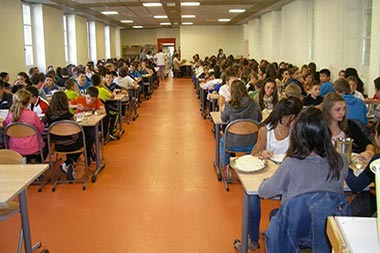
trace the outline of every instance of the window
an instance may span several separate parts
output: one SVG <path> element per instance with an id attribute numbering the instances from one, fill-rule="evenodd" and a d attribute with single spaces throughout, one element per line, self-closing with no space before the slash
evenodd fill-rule
<path id="1" fill-rule="evenodd" d="M 105 52 L 106 59 L 110 59 L 111 57 L 110 39 L 110 27 L 108 26 L 104 26 L 104 30 Z"/>
<path id="2" fill-rule="evenodd" d="M 30 5 L 24 4 L 22 4 L 23 20 L 24 40 L 25 63 L 28 67 L 34 64 L 33 46 L 32 25 L 31 10 Z"/>
<path id="3" fill-rule="evenodd" d="M 63 24 L 64 46 L 64 52 L 65 62 L 68 63 L 69 61 L 69 54 L 68 31 L 67 21 L 67 17 L 65 14 L 63 17 Z"/>
<path id="4" fill-rule="evenodd" d="M 370 54 L 371 42 L 371 38 L 372 10 L 372 0 L 365 0 L 364 3 L 364 20 L 363 25 L 364 23 L 362 38 L 362 65 L 367 66 L 368 68 L 370 61 Z"/>

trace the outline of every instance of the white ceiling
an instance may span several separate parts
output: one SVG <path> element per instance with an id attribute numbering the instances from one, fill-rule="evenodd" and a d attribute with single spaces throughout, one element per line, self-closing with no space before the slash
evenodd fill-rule
<path id="1" fill-rule="evenodd" d="M 65 14 L 75 14 L 84 16 L 90 20 L 102 21 L 104 23 L 128 29 L 135 25 L 141 25 L 145 28 L 178 27 L 184 22 L 193 22 L 194 25 L 232 25 L 244 23 L 258 15 L 273 10 L 278 10 L 283 5 L 294 0 L 183 0 L 184 2 L 195 1 L 200 2 L 200 6 L 192 7 L 180 6 L 181 0 L 24 0 L 25 2 L 36 3 L 41 3 L 62 9 Z M 144 7 L 142 4 L 146 2 L 158 2 L 163 5 L 160 7 Z M 116 11 L 120 14 L 114 15 L 103 15 L 101 11 Z M 229 9 L 245 9 L 245 13 L 230 13 Z M 165 15 L 169 18 L 159 19 L 152 18 L 157 15 Z M 181 18 L 181 15 L 195 15 L 197 18 Z M 133 23 L 126 24 L 119 22 L 122 20 L 133 20 Z M 228 22 L 217 22 L 220 18 L 232 20 Z M 169 22 L 171 25 L 160 26 L 160 22 Z"/>

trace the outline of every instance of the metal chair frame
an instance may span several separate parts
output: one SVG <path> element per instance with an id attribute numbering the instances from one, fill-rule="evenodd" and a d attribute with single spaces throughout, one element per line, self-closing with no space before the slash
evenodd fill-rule
<path id="1" fill-rule="evenodd" d="M 62 180 L 58 174 L 55 181 L 52 190 L 54 192 L 58 184 L 77 183 L 83 183 L 82 189 L 86 190 L 88 179 L 88 168 L 87 159 L 88 155 L 87 155 L 85 134 L 82 126 L 75 122 L 70 120 L 60 120 L 62 121 L 57 121 L 51 124 L 48 129 L 47 133 L 49 153 L 49 164 L 52 171 L 54 172 L 54 168 L 57 161 L 59 160 L 58 157 L 59 154 L 65 154 L 63 155 L 78 153 L 83 153 L 85 157 L 84 162 L 85 171 L 85 175 L 84 179 L 76 180 L 78 179 L 70 180 Z M 54 141 L 52 138 L 52 135 L 61 136 L 70 136 L 75 134 L 80 134 L 82 138 L 82 148 L 74 151 L 58 151 L 53 147 Z M 56 157 L 54 162 L 52 157 L 55 153 Z"/>
<path id="2" fill-rule="evenodd" d="M 251 119 L 238 119 L 229 123 L 226 127 L 223 134 L 224 138 L 224 154 L 219 157 L 225 157 L 225 153 L 243 153 L 248 154 L 252 151 L 250 150 L 246 152 L 236 151 L 229 149 L 228 143 L 228 139 L 230 134 L 239 135 L 241 135 L 241 137 L 245 137 L 253 135 L 257 136 L 260 124 L 260 123 Z M 228 175 L 230 174 L 229 170 L 229 166 L 227 166 L 226 172 L 222 173 L 222 177 L 225 187 L 226 191 L 229 191 L 229 187 L 228 184 L 232 182 L 229 180 Z M 252 143 L 252 146 L 256 145 L 257 137 L 255 143 Z M 223 166 L 224 162 L 219 163 Z M 222 168 L 222 171 L 224 171 L 224 168 Z"/>
<path id="3" fill-rule="evenodd" d="M 4 132 L 4 140 L 5 148 L 8 149 L 9 147 L 9 139 L 10 137 L 15 138 L 23 138 L 30 137 L 36 135 L 39 149 L 38 153 L 39 153 L 42 162 L 44 162 L 42 140 L 42 136 L 40 132 L 33 126 L 27 123 L 21 122 L 13 122 L 5 127 Z M 48 178 L 43 181 L 36 181 L 32 184 L 36 184 L 41 185 L 38 190 L 40 193 L 44 187 L 49 183 L 50 179 L 51 178 Z"/>

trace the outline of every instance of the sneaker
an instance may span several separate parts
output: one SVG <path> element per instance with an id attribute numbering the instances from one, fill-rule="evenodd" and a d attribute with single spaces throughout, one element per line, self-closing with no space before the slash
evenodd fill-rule
<path id="1" fill-rule="evenodd" d="M 258 242 L 252 242 L 249 238 L 248 243 L 248 249 L 254 251 L 255 251 L 260 248 L 260 246 Z"/>
<path id="2" fill-rule="evenodd" d="M 254 251 L 255 251 L 260 248 L 260 246 L 258 242 L 252 242 L 249 238 L 248 241 L 248 249 Z M 237 239 L 234 242 L 234 248 L 238 250 L 239 251 L 240 251 L 241 245 L 241 241 Z"/>
<path id="3" fill-rule="evenodd" d="M 68 170 L 68 167 L 64 161 L 60 166 L 61 167 L 59 167 L 61 171 L 65 174 L 67 174 Z"/>
<path id="4" fill-rule="evenodd" d="M 70 163 L 67 167 L 67 178 L 65 179 L 70 180 L 74 180 L 74 174 L 75 176 L 74 170 L 74 166 L 71 164 Z"/>

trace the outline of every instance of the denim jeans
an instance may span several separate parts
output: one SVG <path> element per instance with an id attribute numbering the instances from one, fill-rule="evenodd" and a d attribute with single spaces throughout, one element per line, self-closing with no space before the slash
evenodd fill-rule
<path id="1" fill-rule="evenodd" d="M 249 210 L 248 225 L 248 229 L 249 239 L 253 242 L 257 243 L 259 239 L 260 232 L 259 231 L 260 228 L 261 210 L 260 198 L 256 195 L 251 195 L 253 196 L 249 196 L 250 200 Z"/>

